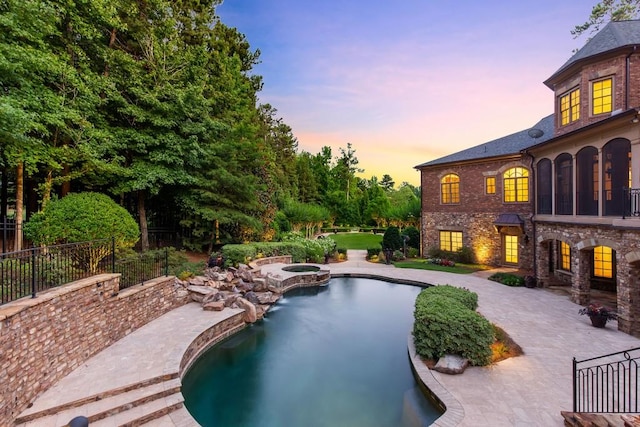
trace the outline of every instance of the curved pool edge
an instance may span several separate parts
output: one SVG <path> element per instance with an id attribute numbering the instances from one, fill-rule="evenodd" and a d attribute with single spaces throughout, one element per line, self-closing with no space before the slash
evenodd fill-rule
<path id="1" fill-rule="evenodd" d="M 443 427 L 456 426 L 460 424 L 464 418 L 464 409 L 460 403 L 434 376 L 430 369 L 424 363 L 416 351 L 412 334 L 408 335 L 408 353 L 416 379 L 420 381 L 426 390 L 429 398 L 441 407 L 444 413 L 431 424 L 433 426 Z"/>

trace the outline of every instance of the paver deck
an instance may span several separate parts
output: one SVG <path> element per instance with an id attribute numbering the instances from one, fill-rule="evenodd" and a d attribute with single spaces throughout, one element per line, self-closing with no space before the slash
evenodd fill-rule
<path id="1" fill-rule="evenodd" d="M 489 367 L 470 367 L 463 374 L 455 376 L 429 371 L 422 374 L 429 375 L 448 392 L 448 400 L 457 404 L 455 421 L 443 419 L 437 425 L 484 426 L 564 426 L 560 411 L 572 409 L 572 358 L 584 359 L 640 346 L 640 340 L 618 331 L 616 322 L 610 322 L 605 329 L 592 328 L 587 317 L 578 315 L 579 306 L 569 301 L 568 297 L 536 288 L 513 288 L 489 281 L 479 275 L 463 275 L 432 271 L 401 269 L 381 264 L 372 264 L 365 261 L 366 251 L 349 251 L 349 262 L 323 265 L 335 275 L 377 276 L 436 284 L 450 284 L 467 288 L 479 294 L 479 311 L 492 322 L 503 328 L 525 350 L 523 356 L 506 360 Z M 231 313 L 228 309 L 220 313 L 205 312 L 196 304 L 189 304 L 165 315 L 134 332 L 92 358 L 37 399 L 30 411 L 49 405 L 63 395 L 69 401 L 69 394 L 88 395 L 96 393 L 95 388 L 113 388 L 176 370 L 187 347 L 198 334 Z M 183 409 L 149 425 L 166 426 L 197 426 Z M 262 271 L 280 271 L 281 265 L 262 266 Z"/>

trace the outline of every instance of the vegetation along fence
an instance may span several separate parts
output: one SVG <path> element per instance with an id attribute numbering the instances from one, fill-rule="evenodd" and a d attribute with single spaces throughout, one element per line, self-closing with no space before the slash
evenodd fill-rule
<path id="1" fill-rule="evenodd" d="M 619 352 L 580 361 L 573 359 L 573 394 L 574 398 L 573 411 L 578 412 L 607 413 L 639 413 L 638 390 L 640 347 L 628 350 Z"/>
<path id="2" fill-rule="evenodd" d="M 0 304 L 4 304 L 29 295 L 35 299 L 38 292 L 101 273 L 121 273 L 120 290 L 138 284 L 144 284 L 145 281 L 168 274 L 168 250 L 143 253 L 116 259 L 115 240 L 104 240 L 40 247 L 14 252 L 0 254 Z"/>

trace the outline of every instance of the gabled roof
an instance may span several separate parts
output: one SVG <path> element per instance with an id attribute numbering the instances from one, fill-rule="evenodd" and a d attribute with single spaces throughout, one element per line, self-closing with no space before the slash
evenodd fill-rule
<path id="1" fill-rule="evenodd" d="M 549 115 L 538 122 L 530 129 L 525 130 L 491 141 L 487 142 L 453 154 L 415 166 L 414 168 L 418 169 L 425 167 L 457 162 L 476 160 L 495 157 L 518 154 L 523 150 L 551 139 L 554 135 L 554 115 Z M 536 130 L 542 131 L 541 136 Z"/>
<path id="2" fill-rule="evenodd" d="M 615 50 L 627 47 L 640 46 L 640 20 L 630 20 L 624 21 L 610 22 L 592 38 L 576 53 L 550 77 L 543 83 L 553 89 L 552 81 L 558 76 L 573 66 L 581 62 L 598 55 Z"/>

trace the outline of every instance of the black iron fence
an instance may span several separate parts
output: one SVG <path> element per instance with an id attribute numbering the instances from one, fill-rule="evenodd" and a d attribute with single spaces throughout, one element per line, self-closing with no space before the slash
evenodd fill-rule
<path id="1" fill-rule="evenodd" d="M 580 361 L 573 359 L 573 412 L 612 413 L 640 413 L 638 402 L 638 391 L 640 348 L 632 349 Z"/>
<path id="2" fill-rule="evenodd" d="M 26 296 L 36 297 L 37 293 L 70 282 L 102 273 L 121 273 L 120 288 L 126 288 L 167 274 L 168 264 L 167 251 L 156 251 L 146 254 L 138 254 L 117 260 L 114 239 L 103 240 L 33 248 L 20 251 L 0 254 L 0 304 L 4 304 Z"/>

